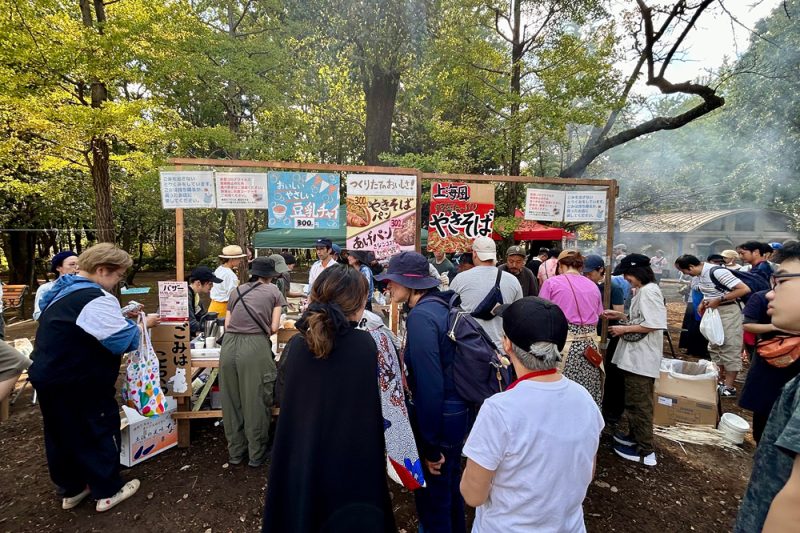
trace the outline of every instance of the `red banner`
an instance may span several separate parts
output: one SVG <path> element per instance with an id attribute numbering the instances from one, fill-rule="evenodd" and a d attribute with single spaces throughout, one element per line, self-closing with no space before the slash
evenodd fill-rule
<path id="1" fill-rule="evenodd" d="M 490 236 L 493 228 L 495 202 L 494 197 L 494 186 L 490 184 L 478 184 L 435 182 L 431 184 L 431 195 L 427 251 L 460 252 L 470 251 L 473 238 L 480 236 Z"/>

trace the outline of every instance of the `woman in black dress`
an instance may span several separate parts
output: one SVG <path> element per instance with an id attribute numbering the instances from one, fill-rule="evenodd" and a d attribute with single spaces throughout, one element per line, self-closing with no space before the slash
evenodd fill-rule
<path id="1" fill-rule="evenodd" d="M 378 385 L 377 348 L 370 334 L 354 328 L 363 313 L 368 294 L 367 280 L 356 270 L 340 264 L 325 269 L 316 280 L 311 290 L 308 309 L 296 325 L 301 332 L 286 346 L 291 352 L 284 365 L 285 381 L 270 468 L 262 531 L 286 533 L 324 532 L 391 532 L 396 530 L 386 478 L 386 461 L 384 453 L 384 431 Z"/>

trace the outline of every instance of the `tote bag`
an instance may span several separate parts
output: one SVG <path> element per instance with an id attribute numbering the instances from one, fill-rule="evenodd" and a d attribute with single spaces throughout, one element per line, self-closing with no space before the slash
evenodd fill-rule
<path id="1" fill-rule="evenodd" d="M 143 333 L 140 337 L 140 344 L 138 349 L 128 354 L 128 362 L 126 370 L 126 379 L 122 388 L 122 398 L 125 404 L 134 409 L 142 415 L 148 417 L 153 417 L 164 413 L 167 408 L 167 400 L 160 384 L 160 366 L 158 358 L 153 348 L 147 328 L 142 327 Z M 142 324 L 142 318 L 140 314 L 139 323 Z"/>

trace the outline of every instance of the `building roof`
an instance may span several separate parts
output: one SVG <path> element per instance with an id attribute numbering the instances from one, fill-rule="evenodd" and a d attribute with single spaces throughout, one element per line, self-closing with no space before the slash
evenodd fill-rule
<path id="1" fill-rule="evenodd" d="M 682 233 L 691 232 L 699 229 L 706 224 L 723 217 L 742 212 L 760 212 L 764 209 L 730 209 L 726 210 L 716 210 L 700 212 L 679 212 L 652 214 L 639 215 L 632 219 L 620 218 L 620 233 Z"/>

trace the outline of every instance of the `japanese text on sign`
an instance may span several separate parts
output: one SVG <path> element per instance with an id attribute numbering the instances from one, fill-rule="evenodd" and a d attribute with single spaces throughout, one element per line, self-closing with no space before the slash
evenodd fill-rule
<path id="1" fill-rule="evenodd" d="M 151 334 L 153 348 L 160 362 L 160 378 L 162 389 L 170 395 L 176 397 L 192 395 L 191 380 L 191 364 L 190 331 L 188 322 L 162 324 L 154 328 Z"/>
<path id="2" fill-rule="evenodd" d="M 564 215 L 564 222 L 603 222 L 606 218 L 606 193 L 601 191 L 575 191 L 567 193 Z"/>
<path id="3" fill-rule="evenodd" d="M 160 183 L 162 203 L 162 207 L 166 209 L 181 208 L 212 208 L 216 207 L 214 176 L 212 171 L 161 171 L 160 176 Z"/>
<path id="4" fill-rule="evenodd" d="M 417 191 L 416 176 L 394 175 L 352 174 L 347 176 L 347 192 L 348 196 L 393 196 L 416 197 Z"/>
<path id="5" fill-rule="evenodd" d="M 267 174 L 263 173 L 231 172 L 217 172 L 215 176 L 217 201 L 217 207 L 221 209 L 268 209 L 267 192 Z"/>
<path id="6" fill-rule="evenodd" d="M 269 228 L 324 229 L 337 229 L 339 225 L 339 188 L 340 180 L 337 174 L 294 172 L 270 172 L 268 176 L 269 202 Z"/>
<path id="7" fill-rule="evenodd" d="M 524 220 L 549 221 L 563 221 L 565 202 L 565 191 L 528 188 L 526 196 Z"/>
<path id="8" fill-rule="evenodd" d="M 444 183 L 434 182 L 431 186 L 431 206 L 429 220 L 428 251 L 456 252 L 469 250 L 473 239 L 479 236 L 488 236 L 492 233 L 495 213 L 494 206 L 494 186 L 489 184 Z"/>
<path id="9" fill-rule="evenodd" d="M 159 316 L 162 321 L 171 322 L 181 322 L 189 319 L 189 305 L 188 301 L 189 295 L 187 282 L 169 281 L 158 281 L 159 299 Z"/>

